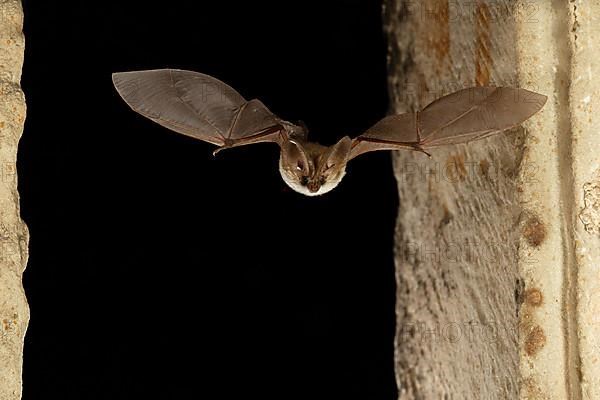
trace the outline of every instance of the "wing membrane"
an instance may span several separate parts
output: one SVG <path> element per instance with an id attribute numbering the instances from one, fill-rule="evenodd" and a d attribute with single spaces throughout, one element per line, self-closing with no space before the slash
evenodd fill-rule
<path id="1" fill-rule="evenodd" d="M 431 103 L 420 113 L 421 129 L 421 147 L 426 148 L 449 144 L 462 143 L 492 135 L 514 127 L 526 120 L 542 108 L 546 100 L 545 96 L 523 89 L 500 87 L 476 87 L 462 90 L 441 98 Z"/>
<path id="2" fill-rule="evenodd" d="M 278 118 L 274 115 L 258 100 L 247 101 L 231 87 L 217 79 L 197 72 L 169 69 L 125 72 L 113 74 L 113 82 L 116 89 L 127 104 L 135 111 L 161 125 L 176 132 L 220 146 L 226 147 L 263 141 L 278 141 L 280 127 Z"/>
<path id="3" fill-rule="evenodd" d="M 541 109 L 547 100 L 546 96 L 523 89 L 500 87 L 475 87 L 462 90 L 443 97 L 431 103 L 420 112 L 395 115 L 384 118 L 354 140 L 350 159 L 368 151 L 407 149 L 423 151 L 429 148 L 472 141 L 490 136 L 519 125 Z"/>
<path id="4" fill-rule="evenodd" d="M 418 142 L 416 126 L 416 113 L 407 113 L 388 116 L 378 122 L 361 135 L 353 140 L 352 147 L 349 158 L 351 159 L 366 152 L 381 150 L 413 149 Z"/>

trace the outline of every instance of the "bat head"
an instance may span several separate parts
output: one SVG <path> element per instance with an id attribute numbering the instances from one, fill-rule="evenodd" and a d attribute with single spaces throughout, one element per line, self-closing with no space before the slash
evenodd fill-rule
<path id="1" fill-rule="evenodd" d="M 352 143 L 351 139 L 346 136 L 332 146 L 328 147 L 317 144 L 291 139 L 282 144 L 279 166 L 281 175 L 286 184 L 295 191 L 308 196 L 315 196 L 329 192 L 339 184 L 345 174 L 345 170 Z"/>

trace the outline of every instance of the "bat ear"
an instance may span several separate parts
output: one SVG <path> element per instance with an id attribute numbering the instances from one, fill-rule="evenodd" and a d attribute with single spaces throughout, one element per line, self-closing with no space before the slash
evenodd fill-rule
<path id="1" fill-rule="evenodd" d="M 309 172 L 309 161 L 307 156 L 301 144 L 295 141 L 291 140 L 287 140 L 282 143 L 282 157 L 284 164 L 295 170 L 301 171 L 308 174 Z"/>
<path id="2" fill-rule="evenodd" d="M 352 140 L 347 135 L 341 139 L 334 145 L 332 147 L 329 153 L 326 163 L 326 168 L 331 168 L 337 165 L 346 164 L 351 148 L 352 144 Z"/>

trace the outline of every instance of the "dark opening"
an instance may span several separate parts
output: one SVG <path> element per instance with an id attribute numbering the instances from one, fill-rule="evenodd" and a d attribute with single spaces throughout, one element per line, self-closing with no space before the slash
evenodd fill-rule
<path id="1" fill-rule="evenodd" d="M 396 399 L 393 369 L 394 300 L 393 237 L 397 200 L 389 153 L 371 153 L 352 161 L 342 185 L 323 197 L 307 198 L 288 190 L 279 176 L 277 147 L 268 144 L 228 150 L 212 158 L 213 146 L 173 133 L 130 111 L 112 87 L 110 72 L 168 67 L 201 71 L 227 82 L 247 98 L 260 98 L 273 112 L 290 121 L 305 120 L 314 139 L 329 145 L 344 135 L 356 136 L 387 113 L 386 54 L 379 1 L 369 0 L 208 2 L 131 0 L 114 2 L 25 0 L 26 57 L 22 82 L 28 105 L 28 117 L 19 152 L 19 184 L 23 216 L 31 231 L 31 255 L 24 281 L 32 312 L 24 359 L 24 399 L 165 399 L 169 398 Z"/>

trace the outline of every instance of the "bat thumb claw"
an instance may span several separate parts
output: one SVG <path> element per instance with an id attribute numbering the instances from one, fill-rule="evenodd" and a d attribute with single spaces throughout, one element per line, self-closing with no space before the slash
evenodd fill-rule
<path id="1" fill-rule="evenodd" d="M 228 138 L 224 140 L 224 144 L 213 151 L 213 156 L 215 156 L 222 150 L 233 147 L 234 145 L 234 141 Z"/>

